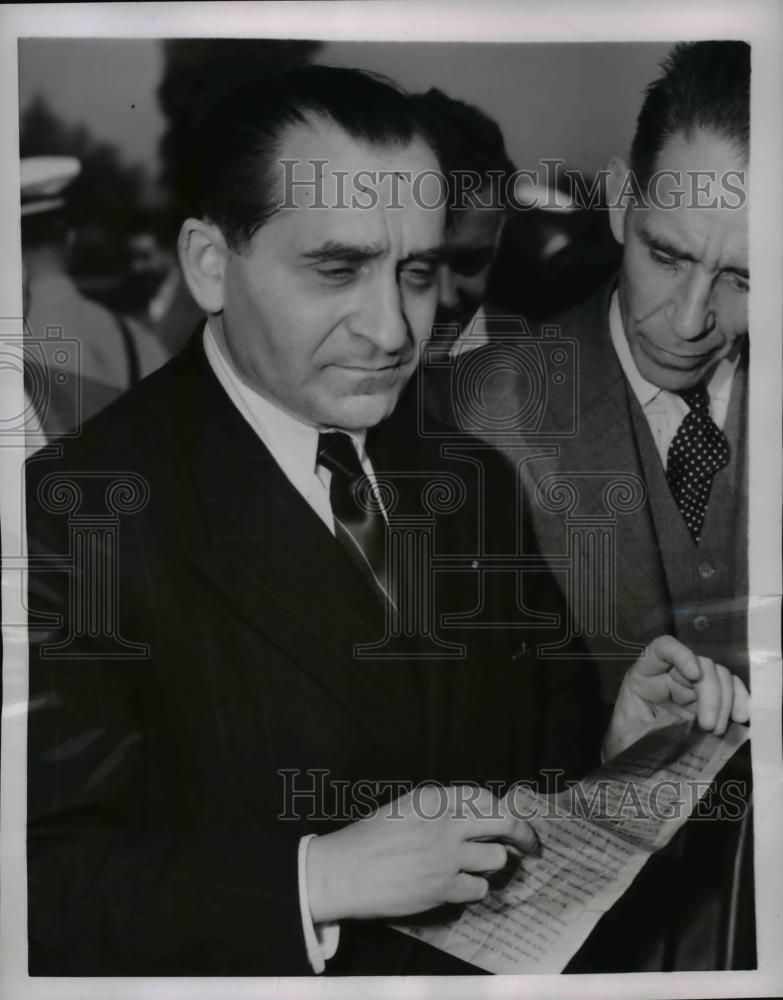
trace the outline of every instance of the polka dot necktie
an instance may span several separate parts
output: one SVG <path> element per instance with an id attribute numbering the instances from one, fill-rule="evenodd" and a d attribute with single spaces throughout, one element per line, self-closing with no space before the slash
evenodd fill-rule
<path id="1" fill-rule="evenodd" d="M 712 419 L 709 412 L 709 395 L 705 385 L 700 383 L 680 393 L 690 410 L 680 425 L 668 450 L 666 474 L 672 494 L 694 540 L 699 542 L 714 476 L 728 463 L 730 453 L 727 439 Z"/>
<path id="2" fill-rule="evenodd" d="M 362 573 L 384 597 L 388 597 L 388 585 L 386 577 L 386 548 L 387 526 L 386 521 L 365 474 L 351 438 L 343 432 L 320 433 L 317 452 L 317 463 L 331 472 L 330 500 L 337 538 Z"/>

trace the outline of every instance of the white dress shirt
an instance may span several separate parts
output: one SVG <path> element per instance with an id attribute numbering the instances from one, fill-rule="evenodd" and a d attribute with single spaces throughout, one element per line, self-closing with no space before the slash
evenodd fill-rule
<path id="1" fill-rule="evenodd" d="M 486 345 L 491 341 L 487 329 L 488 320 L 483 303 L 460 333 L 453 345 L 449 356 L 454 359 L 473 350 Z"/>
<path id="2" fill-rule="evenodd" d="M 623 372 L 647 419 L 658 452 L 665 469 L 669 447 L 682 421 L 689 412 L 689 407 L 679 394 L 663 389 L 647 381 L 640 373 L 632 355 L 623 326 L 617 290 L 611 298 L 609 314 L 609 325 L 612 342 Z M 705 383 L 710 399 L 710 414 L 716 425 L 722 429 L 726 420 L 734 375 L 738 363 L 740 352 L 738 347 L 727 357 L 718 362 Z"/>
<path id="3" fill-rule="evenodd" d="M 286 476 L 334 535 L 335 530 L 329 495 L 331 472 L 316 464 L 319 429 L 302 422 L 250 388 L 240 379 L 225 357 L 208 322 L 202 339 L 207 359 L 215 375 L 230 399 L 268 449 Z M 315 835 L 301 837 L 298 855 L 298 879 L 300 910 L 308 959 L 316 975 L 324 971 L 325 963 L 336 954 L 339 941 L 339 923 L 314 924 L 311 915 L 307 888 L 306 869 L 308 845 Z M 365 450 L 365 431 L 350 433 L 363 469 L 375 486 L 374 472 Z"/>

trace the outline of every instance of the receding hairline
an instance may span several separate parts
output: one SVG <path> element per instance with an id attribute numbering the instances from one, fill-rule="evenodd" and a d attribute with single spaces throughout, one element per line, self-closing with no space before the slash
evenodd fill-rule
<path id="1" fill-rule="evenodd" d="M 317 164 L 325 160 L 324 173 L 328 174 L 332 163 L 339 162 L 326 157 L 326 150 L 313 149 L 310 153 L 289 158 L 289 153 L 295 150 L 286 149 L 287 144 L 297 141 L 297 136 L 303 140 L 309 135 L 326 141 L 325 129 L 345 135 L 346 144 L 339 148 L 344 150 L 349 142 L 359 150 L 365 149 L 371 154 L 388 152 L 393 155 L 416 149 L 416 158 L 423 152 L 431 161 L 430 169 L 440 173 L 440 164 L 437 153 L 426 135 L 416 132 L 407 140 L 395 138 L 380 140 L 368 139 L 363 136 L 354 136 L 330 116 L 318 113 L 308 112 L 306 120 L 287 123 L 276 138 L 270 161 L 275 174 L 275 182 L 278 186 L 278 196 L 284 197 L 282 186 L 285 182 L 285 164 L 293 161 L 294 165 L 292 169 L 295 179 L 301 176 L 295 165 L 301 162 L 304 168 L 310 169 L 310 161 Z M 261 224 L 260 228 L 285 211 L 279 206 Z M 350 198 L 352 190 L 349 176 L 346 180 L 346 197 Z M 368 160 L 367 170 L 375 170 L 378 165 Z M 404 163 L 394 172 L 403 177 Z"/>
<path id="2" fill-rule="evenodd" d="M 279 156 L 281 148 L 298 132 L 304 135 L 309 132 L 320 138 L 326 138 L 325 131 L 330 130 L 342 133 L 348 141 L 359 147 L 375 150 L 401 151 L 418 145 L 427 150 L 435 163 L 439 164 L 438 152 L 433 142 L 420 127 L 415 127 L 410 138 L 392 136 L 375 139 L 364 135 L 355 135 L 328 112 L 310 109 L 301 112 L 301 119 L 285 123 L 274 140 L 275 149 L 271 151 Z"/>
<path id="3" fill-rule="evenodd" d="M 277 196 L 280 183 L 288 184 L 280 161 L 291 160 L 288 177 L 293 179 L 299 170 L 297 160 L 305 166 L 300 175 L 307 179 L 313 175 L 307 161 L 325 160 L 322 171 L 329 171 L 328 161 L 341 155 L 342 149 L 367 150 L 369 170 L 388 169 L 377 162 L 378 152 L 394 155 L 412 150 L 411 165 L 419 171 L 440 171 L 438 149 L 423 123 L 404 104 L 405 94 L 393 92 L 400 101 L 387 126 L 372 117 L 372 107 L 366 105 L 359 115 L 342 117 L 343 102 L 330 109 L 327 101 L 319 105 L 317 98 L 305 101 L 294 100 L 277 115 L 272 114 L 265 126 L 263 113 L 254 118 L 252 105 L 226 125 L 226 134 L 231 139 L 214 177 L 219 183 L 211 187 L 202 185 L 198 197 L 201 217 L 217 223 L 233 248 L 244 246 L 256 231 L 280 211 Z M 221 159 L 218 151 L 223 144 L 213 145 L 207 164 Z M 202 136 L 220 136 L 221 128 L 219 123 L 216 128 L 205 128 Z M 364 168 L 359 162 L 346 164 L 354 174 Z M 212 169 L 208 164 L 203 177 L 208 178 Z M 345 168 L 342 162 L 335 170 Z"/>
<path id="4" fill-rule="evenodd" d="M 748 169 L 749 161 L 749 150 L 742 141 L 728 132 L 709 124 L 697 123 L 686 124 L 667 135 L 656 155 L 653 167 L 653 172 L 661 169 L 661 162 L 666 153 L 679 144 L 683 146 L 695 146 L 702 138 L 724 146 L 730 151 L 739 166 L 744 170 Z M 714 164 L 705 164 L 702 169 L 714 169 Z"/>

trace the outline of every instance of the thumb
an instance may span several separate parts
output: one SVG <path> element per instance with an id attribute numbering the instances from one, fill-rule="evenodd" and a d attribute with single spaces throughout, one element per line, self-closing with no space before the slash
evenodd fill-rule
<path id="1" fill-rule="evenodd" d="M 701 680 L 702 674 L 701 667 L 695 654 L 686 646 L 674 637 L 666 635 L 655 638 L 648 646 L 637 663 L 639 673 L 645 676 L 652 676 L 665 673 L 674 667 L 685 682 L 696 684 Z"/>

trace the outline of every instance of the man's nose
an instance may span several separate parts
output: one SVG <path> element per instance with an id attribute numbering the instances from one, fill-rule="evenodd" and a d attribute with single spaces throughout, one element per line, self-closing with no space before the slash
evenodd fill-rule
<path id="1" fill-rule="evenodd" d="M 676 335 L 684 340 L 694 340 L 710 332 L 716 323 L 712 301 L 712 281 L 710 276 L 695 268 L 685 276 L 670 304 L 669 315 L 669 322 Z"/>
<path id="2" fill-rule="evenodd" d="M 450 267 L 446 264 L 442 264 L 438 267 L 437 276 L 438 298 L 438 304 L 441 309 L 448 310 L 453 310 L 458 306 L 459 302 L 457 287 L 454 275 Z"/>
<path id="3" fill-rule="evenodd" d="M 363 301 L 360 319 L 354 325 L 354 330 L 373 343 L 375 347 L 387 354 L 393 354 L 399 352 L 409 338 L 409 326 L 404 311 L 400 289 L 395 279 L 384 278 L 375 282 Z"/>

